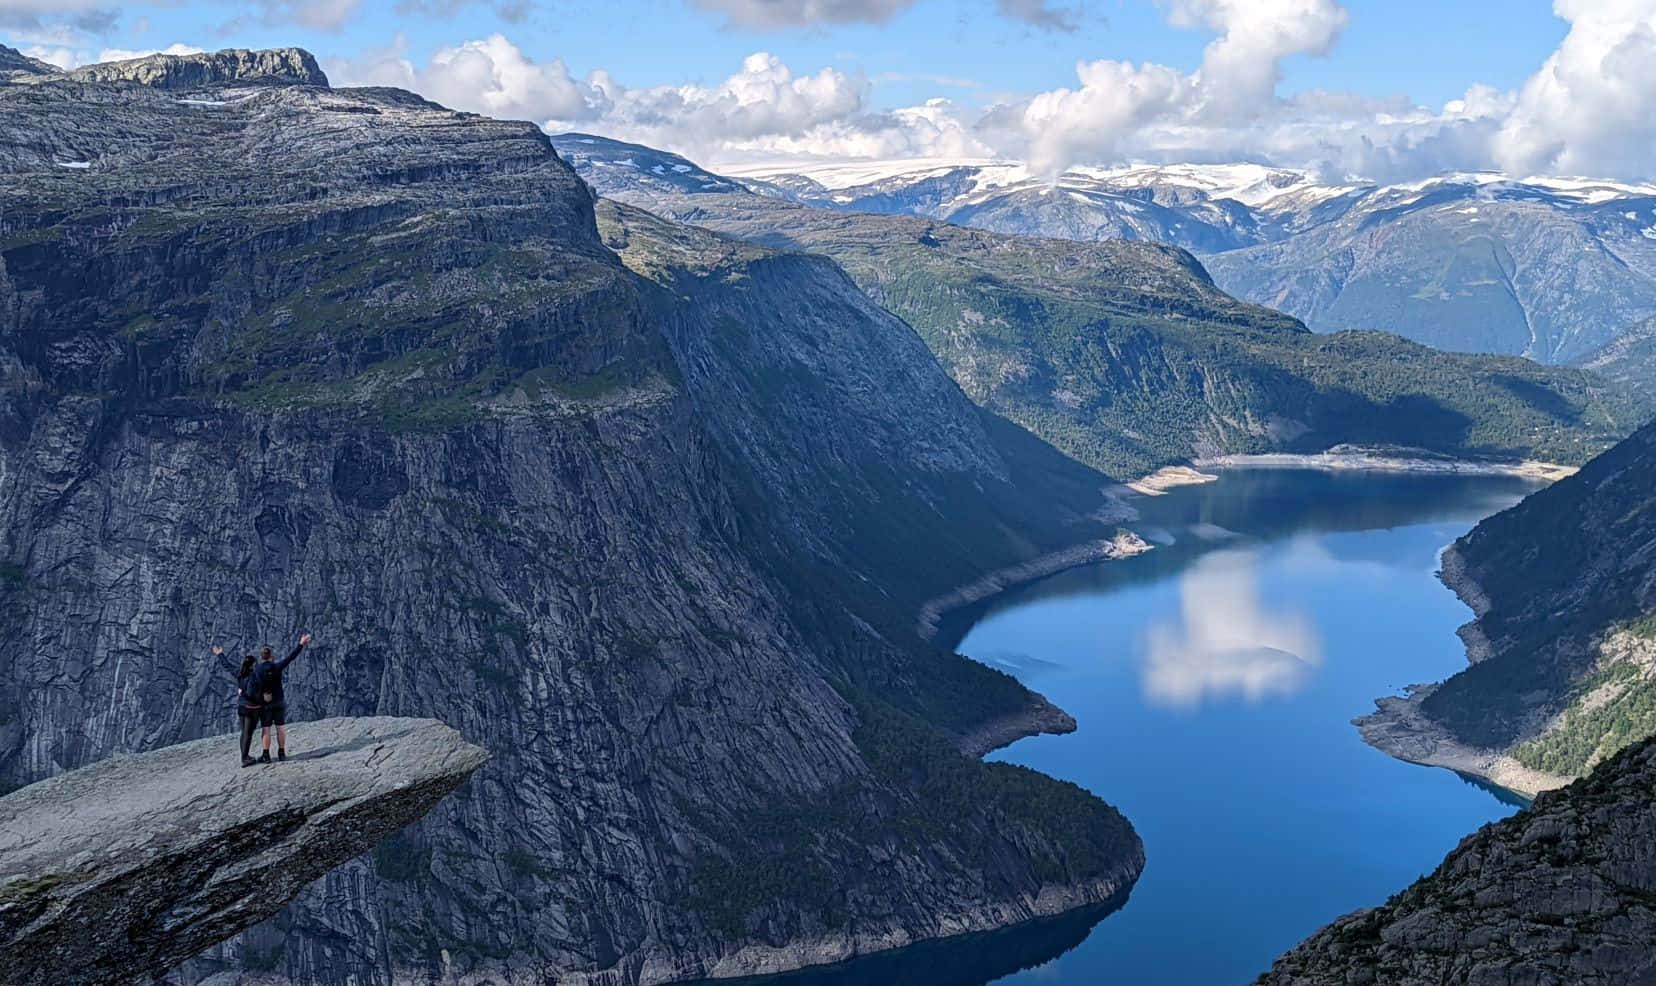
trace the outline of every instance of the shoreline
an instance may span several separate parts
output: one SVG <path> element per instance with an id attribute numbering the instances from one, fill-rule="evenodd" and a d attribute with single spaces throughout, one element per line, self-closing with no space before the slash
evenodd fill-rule
<path id="1" fill-rule="evenodd" d="M 940 620 L 947 613 L 976 603 L 1014 587 L 1072 568 L 1101 561 L 1128 558 L 1151 550 L 1153 546 L 1134 532 L 1123 531 L 1110 538 L 1087 542 L 1038 556 L 1023 562 L 992 571 L 973 581 L 928 601 L 921 606 L 917 615 L 917 631 L 923 640 L 932 642 L 938 633 Z"/>
<path id="2" fill-rule="evenodd" d="M 1336 447 L 1320 453 L 1278 453 L 1234 454 L 1198 459 L 1191 464 L 1197 468 L 1243 469 L 1254 468 L 1298 468 L 1328 471 L 1362 471 L 1484 476 L 1508 476 L 1554 482 L 1575 474 L 1577 467 L 1532 460 L 1506 462 L 1399 455 L 1353 448 Z"/>
<path id="3" fill-rule="evenodd" d="M 1389 696 L 1376 700 L 1376 712 L 1351 720 L 1366 744 L 1396 759 L 1422 766 L 1443 768 L 1473 777 L 1531 799 L 1544 792 L 1565 786 L 1574 780 L 1529 767 L 1505 752 L 1472 747 L 1460 741 L 1421 711 L 1421 702 L 1436 689 L 1438 685 L 1410 685 L 1403 696 Z"/>
<path id="4" fill-rule="evenodd" d="M 1365 744 L 1396 759 L 1423 766 L 1448 769 L 1531 799 L 1543 792 L 1561 787 L 1574 780 L 1527 766 L 1505 751 L 1474 747 L 1463 742 L 1423 712 L 1422 704 L 1441 684 L 1418 684 L 1409 686 L 1403 695 L 1376 699 L 1376 711 L 1352 720 Z M 1463 643 L 1468 667 L 1494 656 L 1492 646 L 1476 621 L 1491 607 L 1486 594 L 1468 572 L 1453 542 L 1440 553 L 1437 579 L 1474 613 L 1474 618 L 1455 631 Z"/>
<path id="5" fill-rule="evenodd" d="M 978 759 L 1023 739 L 1039 735 L 1065 735 L 1075 732 L 1078 727 L 1074 719 L 1040 693 L 1028 690 L 1034 701 L 1022 710 L 984 722 L 960 737 L 955 745 L 964 755 Z"/>
<path id="6" fill-rule="evenodd" d="M 1324 471 L 1361 471 L 1483 476 L 1508 476 L 1554 482 L 1574 474 L 1579 468 L 1534 460 L 1511 462 L 1396 456 L 1350 446 L 1337 446 L 1321 453 L 1278 453 L 1234 454 L 1196 459 L 1187 464 L 1164 466 L 1138 478 L 1105 488 L 1105 499 L 1122 506 L 1135 497 L 1165 495 L 1174 489 L 1217 482 L 1221 476 L 1203 469 L 1312 469 Z M 944 614 L 982 601 L 1008 589 L 1093 562 L 1131 557 L 1154 548 L 1136 533 L 1126 529 L 1113 538 L 1092 541 L 1051 552 L 1019 564 L 992 571 L 981 578 L 927 601 L 920 608 L 916 626 L 923 640 L 934 641 Z M 1133 516 L 1121 518 L 1125 523 L 1137 518 Z"/>
<path id="7" fill-rule="evenodd" d="M 933 926 L 921 932 L 901 926 L 891 919 L 873 921 L 861 929 L 808 936 L 780 945 L 749 943 L 725 954 L 707 956 L 637 953 L 606 969 L 586 971 L 557 970 L 557 981 L 568 986 L 668 986 L 678 983 L 748 979 L 830 967 L 856 959 L 917 945 L 1012 929 L 1089 908 L 1123 903 L 1145 867 L 1143 844 L 1109 872 L 1068 885 L 1042 884 L 1037 890 L 928 916 Z M 453 986 L 489 986 L 503 981 L 494 969 L 452 977 Z M 394 976 L 396 986 L 413 986 L 413 981 Z"/>

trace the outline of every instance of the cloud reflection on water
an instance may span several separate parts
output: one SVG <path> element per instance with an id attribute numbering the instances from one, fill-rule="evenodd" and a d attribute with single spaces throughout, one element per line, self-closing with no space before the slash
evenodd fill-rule
<path id="1" fill-rule="evenodd" d="M 1223 551 L 1204 556 L 1181 577 L 1180 585 L 1181 618 L 1151 625 L 1144 635 L 1143 689 L 1147 700 L 1159 706 L 1196 707 L 1205 699 L 1239 695 L 1251 702 L 1298 692 L 1322 660 L 1321 640 L 1309 618 L 1295 611 L 1266 611 L 1258 595 L 1258 551 Z"/>

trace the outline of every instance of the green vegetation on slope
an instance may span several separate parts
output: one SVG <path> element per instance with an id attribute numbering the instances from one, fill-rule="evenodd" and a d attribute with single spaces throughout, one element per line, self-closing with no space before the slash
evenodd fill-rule
<path id="1" fill-rule="evenodd" d="M 986 762 L 963 756 L 921 721 L 853 688 L 844 693 L 857 711 L 858 725 L 853 739 L 876 778 L 897 796 L 873 801 L 854 787 L 823 792 L 808 805 L 772 806 L 745 813 L 740 831 L 727 832 L 728 843 L 747 847 L 740 858 L 706 857 L 689 874 L 691 904 L 715 927 L 732 936 L 754 931 L 775 901 L 815 901 L 824 927 L 841 928 L 852 909 L 850 902 L 872 875 L 902 860 L 919 858 L 941 844 L 951 845 L 968 871 L 987 873 L 1025 868 L 1041 884 L 1071 886 L 1093 879 L 1123 880 L 1134 874 L 1143 848 L 1130 825 L 1118 812 L 1078 786 L 1014 765 Z"/>
<path id="2" fill-rule="evenodd" d="M 1572 688 L 1572 703 L 1559 724 L 1536 738 L 1516 745 L 1512 755 L 1527 765 L 1564 776 L 1578 776 L 1591 766 L 1633 743 L 1656 734 L 1656 681 L 1645 676 L 1637 667 L 1619 663 L 1580 681 Z M 1612 695 L 1586 700 L 1600 690 L 1610 691 Z"/>
<path id="3" fill-rule="evenodd" d="M 1137 242 L 1080 243 L 1000 235 L 905 217 L 840 214 L 770 203 L 694 196 L 681 199 L 697 223 L 773 245 L 824 253 L 838 261 L 872 297 L 914 326 L 969 396 L 1092 466 L 1121 477 L 1211 453 L 1321 450 L 1340 444 L 1410 447 L 1451 456 L 1510 460 L 1534 458 L 1578 465 L 1625 434 L 1656 409 L 1648 400 L 1578 370 L 1543 367 L 1520 358 L 1444 353 L 1376 331 L 1315 335 L 1285 315 L 1236 301 L 1215 288 L 1192 256 L 1173 248 Z"/>
<path id="4" fill-rule="evenodd" d="M 1454 545 L 1466 577 L 1490 603 L 1476 622 L 1492 653 L 1446 681 L 1422 702 L 1423 711 L 1467 742 L 1486 748 L 1518 747 L 1527 763 L 1568 772 L 1578 770 L 1601 745 L 1641 736 L 1650 727 L 1648 686 L 1628 680 L 1622 697 L 1596 708 L 1576 707 L 1588 694 L 1630 672 L 1604 665 L 1604 644 L 1620 629 L 1640 638 L 1651 631 L 1650 546 L 1656 539 L 1656 425 L 1649 425 L 1588 463 L 1578 474 L 1531 495 L 1515 507 L 1486 519 Z M 1563 712 L 1565 719 L 1555 734 L 1532 735 L 1548 718 Z"/>

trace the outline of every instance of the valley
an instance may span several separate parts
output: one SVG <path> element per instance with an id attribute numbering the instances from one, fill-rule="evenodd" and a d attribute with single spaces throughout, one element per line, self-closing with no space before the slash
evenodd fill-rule
<path id="1" fill-rule="evenodd" d="M 1580 464 L 1656 412 L 1647 395 L 1574 369 L 1546 367 L 1515 357 L 1438 353 L 1405 339 L 1376 332 L 1311 333 L 1298 320 L 1226 296 L 1194 256 L 1171 246 L 1133 241 L 1080 242 L 993 233 L 902 215 L 858 214 L 799 205 L 743 190 L 668 156 L 655 165 L 640 149 L 580 134 L 554 139 L 599 192 L 679 220 L 776 248 L 825 254 L 839 263 L 871 298 L 911 324 L 968 396 L 1079 460 L 1120 478 L 1136 478 L 1165 465 L 1236 453 L 1320 452 L 1341 444 L 1422 451 L 1442 457 Z"/>
<path id="2" fill-rule="evenodd" d="M 0 666 L 0 819 L 26 819 L 0 841 L 0 930 L 30 941 L 29 976 L 47 975 L 71 905 L 106 907 L 142 955 L 98 954 L 88 982 L 164 972 L 164 986 L 492 986 L 499 983 L 1012 986 L 1060 978 L 1167 986 L 1218 983 L 1444 983 L 1644 983 L 1651 929 L 1649 761 L 1656 727 L 1656 403 L 1649 341 L 1656 318 L 1656 185 L 1464 171 L 1387 184 L 1256 164 L 1073 166 L 1050 178 L 1007 158 L 759 160 L 719 172 L 651 146 L 503 118 L 433 102 L 430 74 L 394 50 L 361 86 L 362 64 L 297 48 L 165 51 L 114 60 L 0 45 Z M 186 881 L 148 857 L 58 860 L 50 806 L 103 776 L 134 788 L 146 762 L 189 774 L 138 828 L 199 857 Z M 296 760 L 216 775 L 243 692 L 216 657 L 314 633 L 290 680 Z M 327 775 L 395 809 L 336 839 Z M 592 75 L 573 89 L 613 106 L 642 99 Z M 501 35 L 447 57 L 474 70 Z M 831 86 L 827 73 L 783 86 L 801 100 Z M 121 888 L 151 880 L 175 906 Z M 278 891 L 246 905 L 258 873 Z"/>

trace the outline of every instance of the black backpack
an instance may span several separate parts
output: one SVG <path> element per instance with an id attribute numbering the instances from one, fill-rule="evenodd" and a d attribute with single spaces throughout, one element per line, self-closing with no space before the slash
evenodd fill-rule
<path id="1" fill-rule="evenodd" d="M 267 668 L 268 662 L 262 662 L 250 673 L 246 690 L 250 700 L 261 704 L 274 698 L 275 686 L 280 682 L 281 670 L 271 665 Z"/>

